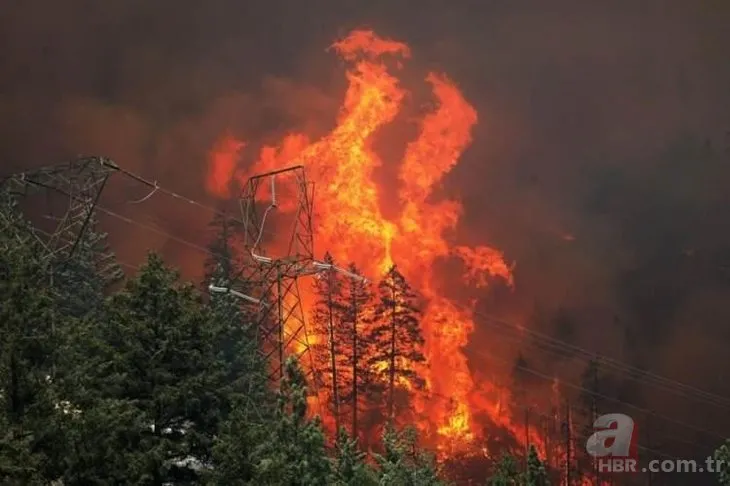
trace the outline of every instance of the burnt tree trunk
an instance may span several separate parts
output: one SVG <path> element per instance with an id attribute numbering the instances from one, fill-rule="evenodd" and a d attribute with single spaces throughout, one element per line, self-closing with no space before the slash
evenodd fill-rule
<path id="1" fill-rule="evenodd" d="M 394 395 L 396 356 L 396 296 L 395 285 L 392 288 L 391 327 L 390 340 L 390 356 L 389 381 L 388 419 L 392 423 L 393 418 L 394 406 Z"/>
<path id="2" fill-rule="evenodd" d="M 328 318 L 329 350 L 330 354 L 332 382 L 332 388 L 333 410 L 334 415 L 336 434 L 339 430 L 339 395 L 338 390 L 336 345 L 334 331 L 334 312 L 331 285 L 327 293 Z"/>
<path id="3" fill-rule="evenodd" d="M 359 312 L 357 299 L 353 294 L 352 305 L 352 344 L 353 348 L 352 365 L 352 427 L 351 434 L 353 438 L 358 438 L 358 378 L 358 339 L 358 328 Z"/>

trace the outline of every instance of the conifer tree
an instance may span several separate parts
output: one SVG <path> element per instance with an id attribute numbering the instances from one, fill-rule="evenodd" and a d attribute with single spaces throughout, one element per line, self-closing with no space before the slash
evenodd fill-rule
<path id="1" fill-rule="evenodd" d="M 335 456 L 333 460 L 333 464 L 332 477 L 329 484 L 336 486 L 375 486 L 378 484 L 375 472 L 370 468 L 366 462 L 366 454 L 362 452 L 358 449 L 357 439 L 351 439 L 346 432 L 344 428 L 340 428 L 335 445 Z"/>
<path id="2" fill-rule="evenodd" d="M 223 381 L 225 366 L 216 354 L 217 329 L 213 315 L 191 285 L 180 283 L 177 273 L 167 268 L 159 257 L 151 255 L 137 277 L 128 281 L 124 289 L 109 299 L 105 306 L 103 325 L 89 326 L 77 341 L 84 344 L 87 357 L 77 365 L 77 390 L 73 402 L 82 411 L 72 424 L 78 428 L 77 445 L 97 441 L 98 449 L 96 458 L 116 451 L 129 467 L 124 472 L 129 482 L 140 481 L 152 484 L 179 481 L 191 481 L 200 476 L 200 471 L 210 459 L 212 440 L 226 400 Z M 110 472 L 99 461 L 90 459 L 82 453 L 69 456 L 68 474 L 73 478 L 99 476 L 111 481 Z M 103 410 L 112 410 L 117 417 L 108 421 L 119 428 L 109 431 L 110 440 L 98 444 L 98 423 L 103 423 Z"/>
<path id="3" fill-rule="evenodd" d="M 98 312 L 102 305 L 105 294 L 111 287 L 123 280 L 124 274 L 107 242 L 107 233 L 98 230 L 98 222 L 94 214 L 91 214 L 83 232 L 79 235 L 69 235 L 69 239 L 77 239 L 73 253 L 67 258 L 54 262 L 53 281 L 55 291 L 58 297 L 57 307 L 60 311 L 78 318 L 84 317 L 91 312 Z"/>
<path id="4" fill-rule="evenodd" d="M 489 480 L 489 484 L 495 486 L 549 486 L 548 474 L 543 462 L 539 458 L 537 451 L 533 445 L 529 449 L 525 470 L 521 473 L 518 467 L 518 463 L 512 455 L 505 454 L 496 465 L 494 473 Z"/>
<path id="5" fill-rule="evenodd" d="M 240 228 L 238 224 L 224 213 L 216 213 L 209 226 L 210 231 L 212 235 L 208 244 L 210 255 L 204 262 L 204 279 L 203 286 L 206 290 L 213 279 L 218 286 L 221 280 L 230 283 L 234 281 L 240 272 L 241 256 L 237 248 Z"/>
<path id="6" fill-rule="evenodd" d="M 376 394 L 375 381 L 368 363 L 369 356 L 371 352 L 371 344 L 367 336 L 365 326 L 369 317 L 372 313 L 373 295 L 370 287 L 370 283 L 359 279 L 348 279 L 344 298 L 345 304 L 345 311 L 343 317 L 342 335 L 345 345 L 346 361 L 344 366 L 350 369 L 348 378 L 349 386 L 343 397 L 343 401 L 350 404 L 352 421 L 351 434 L 356 440 L 359 436 L 359 410 L 364 397 L 368 394 Z M 353 275 L 360 275 L 359 269 L 351 263 L 348 269 Z"/>
<path id="7" fill-rule="evenodd" d="M 378 286 L 378 300 L 375 307 L 372 328 L 368 339 L 373 343 L 373 353 L 370 359 L 370 365 L 386 385 L 388 396 L 387 414 L 389 421 L 394 418 L 395 392 L 398 383 L 404 381 L 416 388 L 422 388 L 424 384 L 414 365 L 424 362 L 425 358 L 421 351 L 424 341 L 420 329 L 419 317 L 420 311 L 416 304 L 416 296 L 404 277 L 394 264 L 388 271 Z"/>
<path id="8" fill-rule="evenodd" d="M 580 416 L 577 421 L 582 434 L 587 437 L 594 433 L 593 424 L 600 413 L 599 411 L 602 405 L 601 400 L 601 395 L 607 391 L 601 392 L 601 389 L 606 387 L 605 378 L 597 360 L 591 358 L 581 376 L 581 391 L 578 398 Z M 598 467 L 598 462 L 596 458 L 588 456 L 581 456 L 577 459 L 579 471 L 591 471 L 592 475 L 597 478 L 600 474 Z"/>
<path id="9" fill-rule="evenodd" d="M 260 352 L 255 317 L 255 312 L 247 302 L 243 302 L 230 293 L 217 293 L 211 293 L 209 303 L 213 313 L 217 335 L 216 350 L 227 369 L 226 381 L 232 392 L 243 395 L 248 406 L 244 409 L 248 412 L 260 414 L 261 403 L 266 402 L 266 374 L 263 356 Z M 210 254 L 204 263 L 204 292 L 209 293 L 208 287 L 211 283 L 221 288 L 230 288 L 235 285 L 238 290 L 245 290 L 247 282 L 243 281 L 241 272 L 242 264 L 238 248 L 240 225 L 224 213 L 216 213 L 210 225 L 213 236 L 208 246 Z"/>
<path id="10" fill-rule="evenodd" d="M 408 428 L 400 432 L 391 426 L 387 424 L 383 437 L 383 447 L 384 451 L 382 455 L 376 455 L 376 461 L 379 467 L 379 485 L 412 486 L 438 486 L 443 484 L 438 478 L 432 456 L 419 451 L 416 444 L 417 436 L 414 429 Z"/>
<path id="11" fill-rule="evenodd" d="M 340 428 L 340 398 L 346 388 L 341 380 L 344 357 L 344 342 L 343 323 L 346 307 L 343 294 L 344 284 L 338 273 L 333 270 L 329 270 L 317 275 L 314 281 L 314 289 L 316 298 L 312 313 L 312 323 L 321 343 L 314 346 L 316 368 L 316 377 L 327 385 L 329 389 L 329 398 L 335 424 L 335 433 Z M 323 259 L 325 263 L 334 264 L 333 258 L 328 252 Z"/>
<path id="12" fill-rule="evenodd" d="M 492 486 L 520 486 L 520 475 L 517 463 L 512 455 L 504 455 L 497 464 L 493 475 L 488 482 Z"/>
<path id="13" fill-rule="evenodd" d="M 252 484 L 313 486 L 326 485 L 331 473 L 331 466 L 325 450 L 325 440 L 319 419 L 309 420 L 307 416 L 307 394 L 304 374 L 295 359 L 289 358 L 285 364 L 285 375 L 279 392 L 278 409 L 271 428 L 266 431 L 267 439 L 262 444 L 255 448 L 249 459 L 254 469 L 254 479 Z"/>
<path id="14" fill-rule="evenodd" d="M 726 440 L 726 443 L 717 449 L 714 454 L 715 464 L 717 465 L 715 471 L 718 481 L 723 486 L 730 486 L 730 440 Z"/>
<path id="15" fill-rule="evenodd" d="M 54 289 L 51 284 L 51 272 L 48 260 L 43 260 L 44 248 L 19 210 L 16 202 L 3 192 L 0 196 L 0 288 L 0 407 L 0 477 L 3 483 L 25 484 L 35 481 L 49 481 L 57 477 L 64 446 L 59 425 L 59 414 L 53 379 L 53 368 L 57 355 L 59 340 L 55 327 L 66 327 L 66 318 L 57 311 Z"/>
<path id="16" fill-rule="evenodd" d="M 250 313 L 245 311 L 240 300 L 230 293 L 213 293 L 208 304 L 212 312 L 212 326 L 214 350 L 217 361 L 220 365 L 220 378 L 225 399 L 221 406 L 222 419 L 230 412 L 235 403 L 241 404 L 245 413 L 251 414 L 251 420 L 260 421 L 270 414 L 271 393 L 268 388 L 268 368 L 260 347 L 257 337 L 256 323 L 252 319 Z M 223 285 L 228 283 L 222 280 Z"/>
<path id="17" fill-rule="evenodd" d="M 516 358 L 512 370 L 511 378 L 512 383 L 511 396 L 511 407 L 513 415 L 516 417 L 516 422 L 521 424 L 526 429 L 531 425 L 528 423 L 529 417 L 529 409 L 531 405 L 530 399 L 528 391 L 533 382 L 532 377 L 535 376 L 530 373 L 529 363 L 522 353 L 520 352 Z"/>
<path id="18" fill-rule="evenodd" d="M 538 455 L 537 451 L 534 446 L 531 446 L 529 450 L 527 462 L 527 469 L 525 472 L 524 486 L 549 486 L 548 475 L 545 467 Z"/>

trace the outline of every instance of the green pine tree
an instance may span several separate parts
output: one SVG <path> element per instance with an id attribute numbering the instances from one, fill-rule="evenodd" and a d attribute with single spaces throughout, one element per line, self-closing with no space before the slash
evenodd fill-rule
<path id="1" fill-rule="evenodd" d="M 210 485 L 229 485 L 234 486 L 255 485 L 257 477 L 257 460 L 264 443 L 268 440 L 275 419 L 263 420 L 258 420 L 258 413 L 252 414 L 250 404 L 244 399 L 239 399 L 228 416 L 221 425 L 213 447 L 213 466 L 207 478 Z"/>
<path id="2" fill-rule="evenodd" d="M 489 484 L 493 486 L 549 486 L 548 474 L 544 464 L 540 459 L 534 446 L 531 446 L 528 453 L 527 463 L 525 471 L 520 472 L 517 460 L 511 455 L 505 453 L 495 467 L 494 473 L 489 480 Z"/>
<path id="3" fill-rule="evenodd" d="M 254 449 L 250 459 L 254 466 L 255 471 L 253 484 L 279 485 L 284 486 L 319 486 L 326 483 L 331 473 L 331 466 L 325 450 L 325 437 L 318 419 L 311 420 L 307 419 L 307 394 L 304 374 L 294 358 L 289 358 L 285 364 L 285 374 L 279 394 L 279 407 L 273 423 L 267 433 L 267 440 Z"/>
<path id="4" fill-rule="evenodd" d="M 0 423 L 2 430 L 0 437 L 0 477 L 5 484 L 23 484 L 56 479 L 60 473 L 60 460 L 64 450 L 63 438 L 59 424 L 60 416 L 54 383 L 54 366 L 57 356 L 59 342 L 57 328 L 67 327 L 66 318 L 57 311 L 55 295 L 51 282 L 51 269 L 47 259 L 42 259 L 44 248 L 12 199 L 3 193 L 0 200 L 0 217 L 3 227 L 0 237 L 0 332 L 3 338 L 0 345 Z"/>
<path id="5" fill-rule="evenodd" d="M 97 477 L 113 480 L 101 460 L 86 456 L 96 450 L 101 457 L 116 451 L 127 465 L 127 482 L 156 485 L 172 482 L 196 481 L 211 459 L 212 443 L 227 397 L 225 383 L 226 367 L 217 352 L 219 331 L 214 312 L 207 308 L 191 285 L 180 283 L 177 273 L 167 268 L 159 257 L 151 255 L 137 277 L 128 281 L 125 288 L 106 301 L 103 322 L 87 321 L 85 326 L 80 326 L 74 341 L 85 356 L 79 356 L 75 373 L 69 373 L 67 379 L 76 385 L 74 394 L 69 401 L 82 411 L 69 427 L 77 427 L 73 449 L 82 452 L 68 455 L 70 481 L 74 477 Z M 118 428 L 109 430 L 110 440 L 85 453 L 84 443 L 94 443 L 99 424 L 103 424 L 105 415 L 109 424 Z"/>
<path id="6" fill-rule="evenodd" d="M 417 445 L 417 437 L 414 429 L 408 428 L 400 432 L 387 425 L 383 437 L 383 454 L 375 456 L 379 467 L 379 484 L 383 486 L 439 486 L 444 483 L 438 478 L 433 457 L 418 450 Z"/>
<path id="7" fill-rule="evenodd" d="M 714 454 L 714 458 L 716 461 L 722 461 L 716 469 L 716 473 L 719 483 L 723 486 L 730 486 L 730 440 L 727 440 L 726 443 L 717 449 Z"/>
<path id="8" fill-rule="evenodd" d="M 335 457 L 333 458 L 332 476 L 328 484 L 335 486 L 376 486 L 378 483 L 375 472 L 370 468 L 366 462 L 366 454 L 362 452 L 358 449 L 357 440 L 350 438 L 343 427 L 339 431 L 336 443 Z"/>
<path id="9" fill-rule="evenodd" d="M 58 298 L 57 305 L 60 312 L 79 318 L 83 317 L 92 312 L 98 312 L 102 306 L 105 294 L 111 287 L 123 280 L 124 274 L 107 242 L 107 234 L 98 230 L 98 222 L 92 213 L 81 235 L 69 235 L 69 239 L 77 239 L 74 251 L 69 257 L 54 261 L 53 276 L 53 284 Z"/>
<path id="10" fill-rule="evenodd" d="M 221 366 L 219 370 L 222 389 L 225 400 L 221 405 L 221 419 L 225 419 L 236 403 L 243 405 L 244 412 L 252 415 L 252 420 L 260 421 L 271 414 L 271 393 L 269 389 L 267 366 L 257 338 L 256 323 L 241 301 L 235 296 L 229 293 L 215 293 L 210 296 L 209 306 L 212 312 L 212 329 L 216 359 Z M 224 286 L 228 283 L 220 280 Z"/>
<path id="11" fill-rule="evenodd" d="M 538 455 L 537 451 L 534 446 L 530 446 L 527 462 L 527 469 L 525 472 L 524 486 L 549 486 L 548 475 L 545 467 Z"/>
<path id="12" fill-rule="evenodd" d="M 488 482 L 492 486 L 520 486 L 520 475 L 517 462 L 513 456 L 509 455 L 504 455 L 496 465 L 495 472 Z"/>

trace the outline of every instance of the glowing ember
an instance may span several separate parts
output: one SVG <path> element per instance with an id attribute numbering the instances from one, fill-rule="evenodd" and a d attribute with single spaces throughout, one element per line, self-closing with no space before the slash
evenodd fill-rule
<path id="1" fill-rule="evenodd" d="M 418 397 L 414 408 L 423 413 L 438 436 L 438 443 L 467 443 L 482 433 L 474 423 L 474 412 L 492 415 L 495 423 L 509 426 L 498 405 L 473 398 L 478 394 L 463 351 L 474 328 L 473 314 L 440 295 L 434 265 L 439 259 L 458 258 L 466 269 L 466 280 L 478 286 L 487 286 L 490 277 L 498 277 L 512 285 L 511 269 L 500 252 L 491 248 L 455 246 L 446 239 L 446 234 L 458 224 L 462 208 L 458 200 L 433 201 L 434 193 L 443 178 L 458 162 L 460 156 L 471 141 L 471 131 L 477 120 L 477 114 L 452 81 L 442 74 L 431 73 L 425 78 L 432 88 L 436 108 L 422 119 L 418 136 L 407 145 L 397 176 L 399 206 L 387 212 L 396 217 L 384 217 L 379 196 L 384 189 L 375 183 L 373 173 L 382 163 L 372 147 L 375 133 L 394 120 L 407 93 L 385 64 L 386 60 L 398 60 L 411 56 L 406 44 L 380 38 L 370 31 L 355 31 L 331 47 L 348 63 L 347 77 L 349 84 L 335 128 L 320 140 L 311 141 L 303 134 L 290 134 L 277 147 L 264 147 L 257 162 L 246 173 L 258 173 L 298 164 L 305 165 L 309 178 L 315 181 L 317 218 L 315 222 L 317 247 L 329 251 L 337 262 L 353 262 L 367 275 L 376 279 L 394 262 L 413 286 L 421 292 L 425 303 L 421 324 L 426 343 L 424 351 L 427 361 L 424 373 L 428 389 Z M 208 190 L 221 196 L 233 176 L 229 158 L 238 153 L 243 143 L 226 139 L 211 158 Z"/>

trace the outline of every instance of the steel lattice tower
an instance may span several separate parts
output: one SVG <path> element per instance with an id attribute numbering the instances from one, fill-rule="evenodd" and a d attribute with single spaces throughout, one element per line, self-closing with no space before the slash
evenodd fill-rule
<path id="1" fill-rule="evenodd" d="M 299 288 L 299 277 L 317 273 L 323 269 L 314 259 L 313 216 L 313 184 L 308 182 L 302 165 L 250 177 L 243 188 L 240 199 L 244 236 L 245 255 L 239 277 L 231 285 L 231 290 L 240 298 L 249 302 L 253 308 L 262 351 L 272 367 L 272 376 L 277 378 L 283 375 L 283 367 L 286 357 L 292 355 L 300 359 L 311 359 L 304 311 Z M 274 211 L 287 219 L 284 225 L 280 219 L 273 220 Z"/>
<path id="2" fill-rule="evenodd" d="M 48 196 L 52 193 L 60 197 L 54 201 L 52 210 L 61 214 L 52 218 L 55 223 L 52 231 L 45 231 L 35 226 L 31 227 L 33 232 L 44 247 L 44 254 L 39 256 L 43 260 L 67 260 L 72 257 L 92 220 L 95 208 L 109 177 L 120 169 L 112 160 L 102 157 L 85 157 L 63 164 L 17 173 L 0 179 L 0 190 L 14 199 L 18 199 L 40 194 Z M 1 220 L 0 230 L 5 231 L 12 222 Z M 59 206 L 56 201 L 64 201 Z"/>

